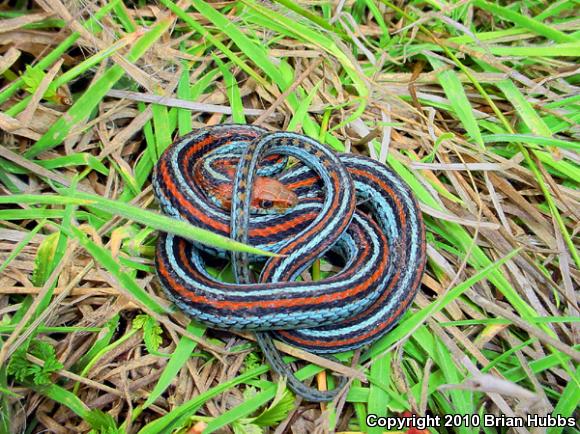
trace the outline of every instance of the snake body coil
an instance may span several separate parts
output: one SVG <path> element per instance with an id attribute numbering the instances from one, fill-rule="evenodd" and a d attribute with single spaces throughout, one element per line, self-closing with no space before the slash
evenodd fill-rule
<path id="1" fill-rule="evenodd" d="M 155 194 L 164 212 L 198 226 L 284 256 L 268 259 L 257 282 L 253 282 L 247 263 L 253 258 L 238 253 L 231 255 L 238 284 L 226 283 L 214 278 L 206 271 L 203 256 L 209 249 L 170 234 L 160 235 L 156 256 L 156 268 L 163 287 L 168 295 L 180 308 L 199 321 L 215 328 L 259 331 L 272 330 L 277 338 L 316 353 L 332 353 L 356 348 L 374 341 L 385 334 L 410 305 L 419 287 L 425 263 L 425 230 L 416 200 L 404 182 L 386 166 L 368 158 L 349 154 L 338 155 L 325 146 L 305 136 L 288 132 L 269 133 L 258 127 L 236 125 L 222 125 L 198 130 L 178 140 L 165 151 L 155 168 L 153 182 Z M 280 214 L 250 215 L 253 188 L 256 172 L 268 170 L 260 160 L 285 166 L 279 155 L 292 156 L 301 162 L 278 176 L 278 181 L 298 197 L 297 205 Z M 239 161 L 234 181 L 230 213 L 215 205 L 216 200 L 209 200 L 195 176 L 201 172 L 196 165 L 202 159 L 213 159 L 211 165 L 229 155 Z M 314 282 L 296 281 L 297 277 L 317 259 L 329 252 L 342 258 L 343 268 L 333 276 Z"/>

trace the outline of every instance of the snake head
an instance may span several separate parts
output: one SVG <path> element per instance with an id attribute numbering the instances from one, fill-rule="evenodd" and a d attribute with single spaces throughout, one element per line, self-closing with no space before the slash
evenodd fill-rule
<path id="1" fill-rule="evenodd" d="M 271 214 L 282 213 L 294 207 L 298 203 L 298 199 L 297 195 L 283 184 L 277 180 L 272 178 L 257 176 L 254 181 L 251 200 L 251 212 L 259 214 Z"/>
<path id="2" fill-rule="evenodd" d="M 254 214 L 280 214 L 296 206 L 298 202 L 298 197 L 293 191 L 276 179 L 269 177 L 257 176 L 254 178 L 250 205 L 250 212 Z M 203 164 L 203 160 L 199 160 L 194 167 L 194 178 L 202 189 L 209 200 L 219 207 L 226 211 L 231 210 L 233 187 L 233 179 L 235 176 L 235 164 L 228 165 L 224 164 L 216 168 L 222 171 L 216 176 L 210 176 L 218 171 L 216 169 L 208 170 Z"/>
<path id="3" fill-rule="evenodd" d="M 279 181 L 273 178 L 256 176 L 254 180 L 250 205 L 250 212 L 254 214 L 279 214 L 283 213 L 297 205 L 299 200 L 295 193 Z M 204 185 L 202 186 L 211 201 L 221 208 L 227 211 L 231 210 L 232 198 L 233 181 L 230 183 L 225 183 L 214 185 Z"/>

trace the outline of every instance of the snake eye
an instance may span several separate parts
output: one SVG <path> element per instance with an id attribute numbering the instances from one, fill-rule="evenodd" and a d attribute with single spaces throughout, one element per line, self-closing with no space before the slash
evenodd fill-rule
<path id="1" fill-rule="evenodd" d="M 269 200 L 262 200 L 260 204 L 263 209 L 269 209 L 273 207 L 273 202 Z"/>

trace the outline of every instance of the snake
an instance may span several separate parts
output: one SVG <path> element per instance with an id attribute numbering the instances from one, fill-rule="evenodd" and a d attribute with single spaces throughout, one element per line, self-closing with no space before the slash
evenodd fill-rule
<path id="1" fill-rule="evenodd" d="M 240 252 L 227 252 L 168 233 L 160 233 L 155 254 L 155 267 L 163 290 L 178 307 L 192 318 L 212 328 L 254 332 L 269 364 L 279 373 L 287 377 L 289 387 L 309 401 L 326 401 L 335 397 L 341 385 L 330 391 L 320 391 L 304 385 L 293 376 L 273 345 L 274 338 L 316 354 L 326 355 L 356 349 L 375 341 L 387 333 L 410 306 L 418 291 L 426 262 L 425 228 L 417 200 L 406 183 L 388 166 L 368 157 L 338 152 L 307 136 L 290 132 L 270 132 L 258 126 L 224 124 L 197 129 L 178 139 L 163 152 L 154 168 L 152 182 L 154 193 L 164 214 L 277 255 L 267 258 Z M 316 281 L 302 278 L 304 272 L 323 256 L 338 264 L 336 273 Z M 207 263 L 216 260 L 230 258 L 236 283 L 225 282 L 209 273 Z"/>

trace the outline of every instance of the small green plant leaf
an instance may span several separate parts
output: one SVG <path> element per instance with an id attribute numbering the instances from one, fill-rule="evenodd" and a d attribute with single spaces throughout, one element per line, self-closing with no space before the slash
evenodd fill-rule
<path id="1" fill-rule="evenodd" d="M 59 240 L 60 232 L 55 232 L 55 233 L 48 235 L 39 246 L 35 260 L 35 265 L 32 277 L 32 283 L 36 286 L 42 286 L 46 282 L 52 271 L 53 259 L 55 255 Z"/>
<path id="2" fill-rule="evenodd" d="M 275 398 L 267 409 L 266 409 L 251 422 L 254 424 L 263 427 L 271 427 L 285 419 L 287 417 L 294 407 L 294 395 L 289 390 L 285 388 L 285 384 L 281 383 Z"/>
<path id="3" fill-rule="evenodd" d="M 261 360 L 259 356 L 255 353 L 251 352 L 244 358 L 243 372 L 252 370 L 256 368 L 261 365 Z"/>
<path id="4" fill-rule="evenodd" d="M 33 67 L 28 64 L 26 67 L 26 71 L 21 77 L 24 83 L 24 89 L 28 92 L 32 94 L 37 90 L 42 81 L 46 75 L 43 70 L 37 67 Z M 48 87 L 50 88 L 45 92 L 44 97 L 47 100 L 53 100 L 56 96 L 56 89 Z"/>
<path id="5" fill-rule="evenodd" d="M 18 382 L 25 383 L 31 382 L 36 385 L 46 385 L 52 383 L 51 375 L 63 368 L 63 365 L 57 360 L 55 350 L 49 343 L 34 339 L 17 349 L 12 356 L 8 365 L 8 374 L 13 375 Z M 43 367 L 28 360 L 27 354 L 30 354 L 40 359 L 44 362 Z"/>
<path id="6" fill-rule="evenodd" d="M 145 314 L 141 314 L 136 317 L 133 322 L 133 330 L 143 329 L 143 333 L 144 341 L 148 351 L 151 353 L 155 353 L 157 352 L 162 341 L 162 337 L 161 336 L 163 331 L 158 322 L 150 316 Z"/>
<path id="7" fill-rule="evenodd" d="M 239 421 L 241 422 L 236 422 L 232 423 L 232 426 L 234 434 L 263 434 L 263 431 L 261 427 L 252 423 L 246 423 L 243 421 Z"/>
<path id="8" fill-rule="evenodd" d="M 122 428 L 118 427 L 116 422 L 110 414 L 106 413 L 99 409 L 93 409 L 88 413 L 84 419 L 90 424 L 93 429 L 88 434 L 125 434 L 126 431 Z"/>

